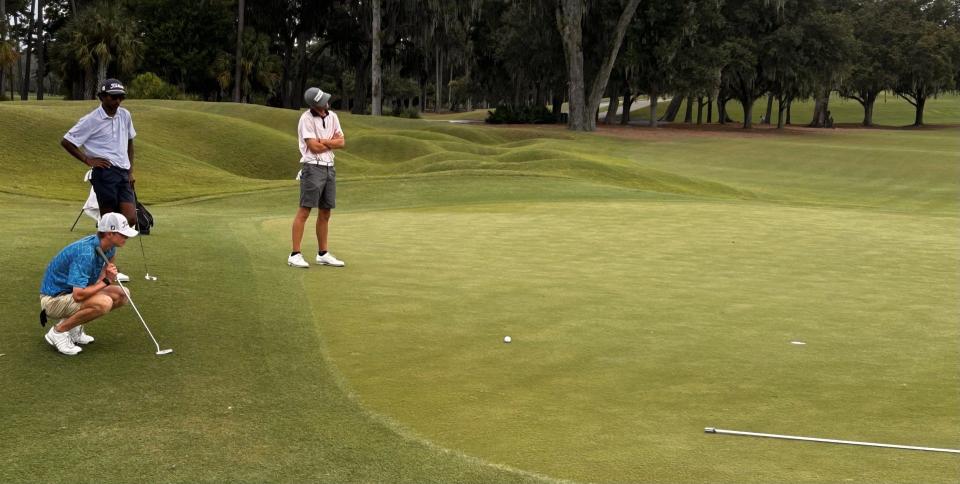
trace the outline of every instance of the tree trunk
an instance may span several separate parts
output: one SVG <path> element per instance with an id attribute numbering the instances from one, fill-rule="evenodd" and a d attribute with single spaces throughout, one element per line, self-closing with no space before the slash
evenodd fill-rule
<path id="1" fill-rule="evenodd" d="M 604 124 L 608 125 L 613 123 L 618 111 L 619 103 L 619 97 L 617 93 L 618 90 L 616 85 L 611 85 L 611 93 L 609 97 L 609 102 L 606 115 L 604 119 Z"/>
<path id="2" fill-rule="evenodd" d="M 704 100 L 702 96 L 698 96 L 697 99 L 697 118 L 696 125 L 702 125 L 703 113 L 704 104 Z"/>
<path id="3" fill-rule="evenodd" d="M 559 123 L 561 119 L 563 99 L 562 97 L 556 94 L 553 94 L 552 99 L 552 113 L 556 122 Z"/>
<path id="4" fill-rule="evenodd" d="M 872 121 L 876 96 L 877 95 L 873 95 L 864 101 L 864 113 L 863 126 L 870 127 L 874 126 Z"/>
<path id="5" fill-rule="evenodd" d="M 439 45 L 435 49 L 436 54 L 435 59 L 435 65 L 436 79 L 435 83 L 436 87 L 435 92 L 435 101 L 434 112 L 439 113 L 440 111 L 442 90 L 441 83 L 442 72 L 441 63 L 441 53 Z"/>
<path id="6" fill-rule="evenodd" d="M 778 110 L 777 115 L 778 113 L 777 129 L 782 129 L 784 126 L 784 115 L 787 105 L 784 101 L 782 95 L 778 97 Z"/>
<path id="7" fill-rule="evenodd" d="M 85 99 L 91 100 L 96 98 L 95 97 L 96 81 L 94 72 L 92 67 L 88 67 L 83 70 L 85 71 L 84 84 Z"/>
<path id="8" fill-rule="evenodd" d="M 557 5 L 556 17 L 559 31 L 563 44 L 567 67 L 568 85 L 568 129 L 578 131 L 587 131 L 589 126 L 585 121 L 585 85 L 583 67 L 582 25 L 584 6 L 580 0 L 560 0 Z"/>
<path id="9" fill-rule="evenodd" d="M 727 100 L 726 98 L 718 97 L 717 101 L 718 115 L 718 120 L 719 124 L 723 125 L 727 123 L 728 118 L 726 114 L 726 110 L 725 107 Z"/>
<path id="10" fill-rule="evenodd" d="M 830 90 L 828 88 L 819 92 L 815 102 L 813 117 L 808 127 L 814 127 L 821 128 L 827 126 L 827 122 L 829 117 L 829 104 Z"/>
<path id="11" fill-rule="evenodd" d="M 371 40 L 372 44 L 371 51 L 371 61 L 372 115 L 377 116 L 382 116 L 382 109 L 381 105 L 382 97 L 381 51 L 381 0 L 372 0 L 372 23 Z"/>
<path id="12" fill-rule="evenodd" d="M 649 123 L 650 127 L 654 128 L 658 127 L 658 122 L 657 109 L 659 93 L 656 84 L 652 85 L 649 93 L 650 103 L 650 110 Z"/>
<path id="13" fill-rule="evenodd" d="M 309 31 L 305 29 L 298 35 L 298 49 L 297 60 L 295 68 L 296 76 L 296 80 L 295 87 L 290 94 L 290 108 L 298 110 L 303 104 L 303 94 L 306 88 L 308 66 L 307 45 L 311 35 Z M 338 84 L 338 97 L 342 98 L 342 90 Z"/>
<path id="14" fill-rule="evenodd" d="M 641 0 L 628 0 L 621 14 L 614 32 L 614 38 L 607 55 L 601 65 L 592 85 L 588 100 L 588 113 L 597 113 L 603 92 L 606 90 L 606 87 L 627 29 Z M 591 118 L 590 130 L 595 129 L 596 123 L 596 116 Z"/>
<path id="15" fill-rule="evenodd" d="M 467 94 L 465 110 L 468 112 L 472 111 L 473 109 L 472 97 L 470 93 L 473 90 L 470 88 L 472 71 L 472 63 L 468 58 L 465 63 L 465 73 L 464 80 Z"/>
<path id="16" fill-rule="evenodd" d="M 707 109 L 707 124 L 711 124 L 713 119 L 713 97 L 707 97 L 706 105 Z"/>
<path id="17" fill-rule="evenodd" d="M 676 117 L 683 102 L 684 98 L 680 96 L 677 96 L 672 99 L 665 112 L 664 115 L 659 117 L 660 121 L 674 122 Z"/>
<path id="18" fill-rule="evenodd" d="M 107 78 L 107 71 L 108 63 L 105 56 L 101 58 L 98 58 L 98 62 L 97 79 L 93 87 L 96 92 L 96 86 L 103 83 Z M 95 91 L 95 95 L 97 94 Z"/>
<path id="19" fill-rule="evenodd" d="M 583 0 L 558 0 L 556 13 L 558 29 L 562 39 L 567 62 L 570 97 L 569 101 L 570 115 L 569 128 L 573 130 L 592 131 L 596 126 L 596 115 L 604 91 L 628 26 L 641 0 L 629 0 L 621 13 L 614 33 L 612 45 L 601 64 L 592 84 L 589 96 L 584 92 L 585 86 L 583 64 L 582 26 L 585 6 Z"/>
<path id="20" fill-rule="evenodd" d="M 43 0 L 38 0 L 38 7 L 36 27 L 37 57 L 36 84 L 37 100 L 43 100 L 44 96 L 44 79 L 46 75 L 45 71 L 46 67 L 45 58 L 45 53 L 46 44 L 43 38 L 44 23 L 43 16 L 44 3 Z"/>
<path id="21" fill-rule="evenodd" d="M 748 129 L 752 128 L 752 110 L 755 100 L 751 98 L 741 98 L 740 101 L 743 107 L 744 115 L 743 128 Z"/>
<path id="22" fill-rule="evenodd" d="M 692 123 L 693 101 L 693 97 L 689 95 L 686 99 L 686 104 L 684 122 L 687 124 Z"/>
<path id="23" fill-rule="evenodd" d="M 235 83 L 233 95 L 233 102 L 238 103 L 241 101 L 241 73 L 242 51 L 242 47 L 244 24 L 244 20 L 245 0 L 239 0 L 238 5 L 238 18 L 237 37 L 235 63 Z"/>
<path id="24" fill-rule="evenodd" d="M 6 32 L 8 28 L 8 22 L 6 12 L 6 0 L 0 0 L 0 43 L 6 40 Z M 0 66 L 0 101 L 5 99 L 4 91 L 5 67 Z"/>
<path id="25" fill-rule="evenodd" d="M 786 112 L 786 125 L 792 125 L 791 116 L 792 102 L 792 98 L 788 100 Z"/>
<path id="26" fill-rule="evenodd" d="M 29 27 L 27 31 L 25 64 L 22 74 L 21 101 L 28 100 L 30 81 L 31 76 L 32 54 L 35 45 L 33 39 L 37 24 L 36 17 L 37 11 L 35 2 L 31 0 L 29 3 L 31 11 L 28 18 L 33 21 L 33 25 Z"/>
<path id="27" fill-rule="evenodd" d="M 367 100 L 366 96 L 368 87 L 365 80 L 370 79 L 365 75 L 367 66 L 362 61 L 355 66 L 355 74 L 354 103 L 351 110 L 351 114 L 366 114 Z"/>
<path id="28" fill-rule="evenodd" d="M 774 98 L 774 96 L 771 92 L 768 96 L 766 110 L 765 115 L 763 119 L 762 124 L 771 125 L 772 110 Z"/>
<path id="29" fill-rule="evenodd" d="M 925 103 L 927 96 L 919 92 L 915 98 L 916 102 L 915 107 L 915 121 L 913 126 L 921 126 L 924 124 L 923 120 Z"/>
<path id="30" fill-rule="evenodd" d="M 294 40 L 289 35 L 284 36 L 282 62 L 282 68 L 280 86 L 281 105 L 285 108 L 292 108 L 293 102 L 293 62 L 293 56 Z"/>
<path id="31" fill-rule="evenodd" d="M 629 87 L 625 87 L 623 93 L 623 113 L 620 119 L 620 125 L 627 125 L 630 123 L 632 103 L 633 103 L 634 99 L 630 90 Z"/>
<path id="32" fill-rule="evenodd" d="M 424 113 L 426 109 L 427 89 L 427 79 L 421 79 L 419 83 L 420 85 L 420 96 L 418 100 L 418 109 L 420 113 Z"/>

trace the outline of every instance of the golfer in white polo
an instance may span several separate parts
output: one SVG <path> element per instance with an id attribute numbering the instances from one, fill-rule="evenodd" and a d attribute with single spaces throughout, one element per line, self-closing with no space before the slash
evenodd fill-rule
<path id="1" fill-rule="evenodd" d="M 301 153 L 300 188 L 300 198 L 299 207 L 292 225 L 292 251 L 288 259 L 288 266 L 307 269 L 309 265 L 304 259 L 300 250 L 305 224 L 313 207 L 318 209 L 316 232 L 319 249 L 316 259 L 316 264 L 338 267 L 342 267 L 346 264 L 328 252 L 329 222 L 332 210 L 335 206 L 336 188 L 336 172 L 334 166 L 334 149 L 342 149 L 345 145 L 344 135 L 337 114 L 329 110 L 329 102 L 331 95 L 315 87 L 311 87 L 304 93 L 304 99 L 309 108 L 300 118 L 298 129 L 299 148 Z"/>
<path id="2" fill-rule="evenodd" d="M 47 266 L 40 288 L 41 324 L 45 324 L 47 317 L 56 318 L 60 321 L 51 327 L 45 336 L 45 340 L 63 354 L 73 356 L 81 351 L 80 345 L 85 345 L 94 341 L 93 337 L 85 333 L 83 325 L 97 319 L 127 302 L 127 295 L 121 287 L 113 285 L 117 276 L 117 269 L 113 262 L 117 247 L 123 247 L 129 237 L 134 237 L 139 233 L 130 227 L 124 215 L 111 212 L 103 215 L 98 223 L 98 232 L 70 244 L 60 251 Z M 111 262 L 106 264 L 96 251 L 98 247 Z"/>

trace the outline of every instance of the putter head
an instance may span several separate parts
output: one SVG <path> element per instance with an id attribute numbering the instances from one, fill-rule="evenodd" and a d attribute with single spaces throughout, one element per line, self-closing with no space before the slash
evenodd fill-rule
<path id="1" fill-rule="evenodd" d="M 174 351 L 171 349 L 164 349 L 156 352 L 156 355 L 164 355 L 172 353 Z"/>
<path id="2" fill-rule="evenodd" d="M 157 277 L 155 276 L 151 276 L 148 272 L 145 276 L 145 279 L 148 280 L 156 281 L 157 279 Z"/>

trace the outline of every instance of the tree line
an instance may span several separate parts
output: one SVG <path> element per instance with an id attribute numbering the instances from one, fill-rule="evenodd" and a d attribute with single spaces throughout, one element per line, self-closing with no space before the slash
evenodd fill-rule
<path id="1" fill-rule="evenodd" d="M 960 90 L 960 0 L 111 0 L 0 0 L 0 98 L 41 99 L 51 91 L 71 99 L 93 99 L 98 82 L 110 76 L 126 80 L 132 96 L 243 102 L 300 109 L 304 88 L 313 85 L 337 94 L 333 108 L 360 114 L 416 115 L 422 111 L 469 110 L 479 107 L 538 110 L 576 130 L 594 130 L 598 121 L 629 123 L 631 106 L 642 95 L 651 101 L 649 125 L 679 117 L 679 108 L 685 105 L 684 122 L 730 122 L 726 107 L 731 100 L 742 105 L 746 129 L 756 121 L 788 125 L 793 101 L 814 99 L 813 127 L 830 125 L 829 105 L 832 94 L 855 100 L 864 107 L 863 125 L 872 126 L 873 106 L 880 95 L 888 91 L 915 106 L 915 125 L 922 125 L 925 101 L 941 93 Z M 664 116 L 658 116 L 657 101 L 672 98 Z M 603 97 L 609 99 L 605 116 L 599 116 Z"/>

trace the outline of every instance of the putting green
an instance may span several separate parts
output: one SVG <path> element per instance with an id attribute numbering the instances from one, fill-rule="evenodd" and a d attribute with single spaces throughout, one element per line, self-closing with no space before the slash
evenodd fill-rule
<path id="1" fill-rule="evenodd" d="M 337 220 L 348 271 L 313 271 L 299 276 L 316 299 L 314 315 L 332 361 L 363 404 L 436 443 L 493 461 L 558 477 L 585 481 L 758 482 L 806 480 L 805 471 L 815 469 L 818 475 L 895 482 L 915 481 L 922 467 L 925 481 L 949 481 L 960 468 L 952 455 L 897 454 L 874 450 L 703 435 L 706 426 L 810 436 L 943 447 L 956 446 L 957 377 L 957 304 L 947 304 L 959 290 L 956 219 L 926 219 L 852 211 L 691 202 L 634 202 L 512 204 L 349 215 Z M 282 240 L 285 222 L 271 229 Z"/>
<path id="2" fill-rule="evenodd" d="M 60 357 L 42 339 L 35 298 L 43 266 L 60 248 L 83 234 L 68 232 L 85 194 L 78 168 L 52 145 L 16 141 L 0 150 L 10 176 L 0 182 L 0 332 L 0 402 L 7 424 L 0 427 L 0 470 L 13 482 L 679 482 L 954 482 L 960 463 L 953 455 L 708 435 L 706 427 L 960 449 L 960 331 L 958 223 L 960 144 L 956 129 L 851 131 L 626 139 L 523 129 L 449 126 L 424 121 L 342 116 L 353 137 L 342 157 L 340 196 L 331 231 L 331 249 L 348 267 L 295 270 L 284 265 L 297 190 L 286 157 L 269 159 L 294 139 L 278 127 L 295 121 L 297 113 L 256 107 L 194 103 L 132 103 L 138 123 L 142 189 L 158 221 L 154 235 L 131 240 L 118 259 L 144 317 L 171 355 L 159 357 L 129 308 L 109 314 L 88 329 L 98 340 L 76 358 Z M 76 103 L 0 104 L 0 124 L 21 139 L 36 131 L 53 140 L 79 109 Z M 211 126 L 220 138 L 236 131 L 252 133 L 243 148 L 218 150 L 216 140 L 190 135 L 191 126 Z M 158 282 L 145 282 L 140 240 Z M 257 162 L 230 163 L 244 149 Z M 303 249 L 312 258 L 311 224 Z"/>

